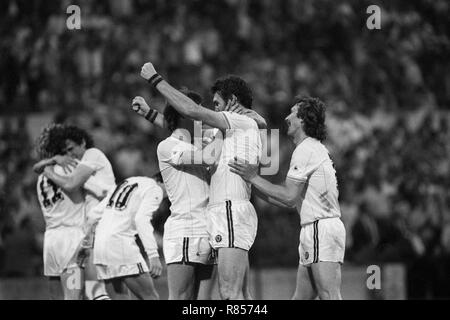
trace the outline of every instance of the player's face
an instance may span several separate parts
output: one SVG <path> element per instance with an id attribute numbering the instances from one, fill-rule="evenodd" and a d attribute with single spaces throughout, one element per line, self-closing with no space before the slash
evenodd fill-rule
<path id="1" fill-rule="evenodd" d="M 224 111 L 226 107 L 226 103 L 224 99 L 217 93 L 215 93 L 213 99 L 213 103 L 215 111 L 218 112 Z"/>
<path id="2" fill-rule="evenodd" d="M 291 108 L 291 112 L 285 119 L 286 124 L 288 129 L 287 128 L 287 132 L 288 136 L 294 136 L 297 131 L 302 128 L 302 121 L 297 115 L 299 106 L 296 104 Z"/>
<path id="3" fill-rule="evenodd" d="M 69 139 L 67 139 L 66 142 L 65 154 L 69 156 L 77 159 L 81 159 L 83 157 L 84 153 L 86 150 L 84 141 L 80 144 L 78 144 L 73 141 Z"/>

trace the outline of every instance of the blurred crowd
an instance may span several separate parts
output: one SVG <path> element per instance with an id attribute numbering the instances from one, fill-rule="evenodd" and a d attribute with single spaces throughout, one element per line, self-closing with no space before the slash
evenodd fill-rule
<path id="1" fill-rule="evenodd" d="M 296 94 L 319 96 L 328 106 L 328 145 L 337 168 L 343 219 L 347 229 L 347 261 L 361 264 L 403 262 L 408 269 L 410 297 L 428 297 L 448 295 L 450 267 L 450 157 L 449 130 L 450 76 L 449 3 L 445 0 L 391 1 L 271 0 L 217 0 L 213 1 L 115 0 L 81 1 L 7 0 L 0 2 L 0 111 L 2 115 L 0 149 L 0 269 L 4 275 L 39 274 L 41 266 L 40 253 L 44 226 L 35 196 L 35 177 L 30 168 L 35 159 L 29 118 L 37 114 L 51 114 L 47 121 L 72 122 L 90 131 L 96 143 L 111 159 L 118 179 L 134 175 L 151 175 L 157 171 L 156 145 L 167 133 L 150 125 L 130 111 L 130 100 L 138 94 L 148 99 L 162 111 L 165 102 L 139 77 L 141 65 L 151 60 L 160 74 L 177 86 L 187 86 L 204 94 L 206 106 L 211 104 L 210 86 L 217 77 L 229 73 L 238 74 L 249 82 L 254 92 L 254 109 L 267 118 L 270 128 L 280 128 Z M 279 209 L 255 198 L 260 219 L 259 230 L 252 256 L 254 266 L 297 265 L 298 217 L 294 210 Z M 280 182 L 286 172 L 293 145 L 281 142 L 277 153 L 282 160 L 279 174 L 270 178 Z M 377 3 L 381 8 L 381 30 L 368 30 L 366 7 Z M 81 30 L 68 30 L 66 9 L 73 3 L 81 8 Z M 153 223 L 160 232 L 168 212 L 166 203 Z M 281 141 L 288 140 L 282 131 Z M 29 262 L 19 264 L 21 258 Z"/>

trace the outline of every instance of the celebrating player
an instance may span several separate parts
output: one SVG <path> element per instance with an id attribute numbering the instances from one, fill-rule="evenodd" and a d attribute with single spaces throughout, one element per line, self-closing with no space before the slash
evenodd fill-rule
<path id="1" fill-rule="evenodd" d="M 218 128 L 225 133 L 220 155 L 217 166 L 211 177 L 210 194 L 208 209 L 208 229 L 211 246 L 218 251 L 218 263 L 219 285 L 220 294 L 223 299 L 243 299 L 243 294 L 242 290 L 248 262 L 248 251 L 251 247 L 256 236 L 257 224 L 257 215 L 250 201 L 251 186 L 240 177 L 230 172 L 228 165 L 228 161 L 236 156 L 241 157 L 252 163 L 257 163 L 261 152 L 261 142 L 257 123 L 249 117 L 228 111 L 237 104 L 247 109 L 251 108 L 252 100 L 251 91 L 245 81 L 235 76 L 230 76 L 217 80 L 213 87 L 215 111 L 210 110 L 199 105 L 186 95 L 172 87 L 157 73 L 151 63 L 147 63 L 142 67 L 141 76 L 152 84 L 182 116 L 203 122 L 214 128 Z"/>
<path id="2" fill-rule="evenodd" d="M 157 150 L 160 170 L 171 202 L 171 214 L 165 223 L 163 248 L 168 270 L 169 300 L 190 300 L 196 298 L 202 300 L 211 298 L 215 270 L 206 225 L 207 206 L 209 195 L 209 175 L 205 166 L 216 163 L 213 157 L 212 147 L 220 150 L 220 138 L 207 146 L 205 151 L 199 150 L 192 144 L 194 135 L 194 124 L 192 120 L 183 118 L 172 106 L 168 105 L 163 113 L 172 135 L 160 143 Z M 197 103 L 201 103 L 202 97 L 195 92 L 189 91 L 185 94 Z M 195 151 L 199 154 L 199 163 L 195 164 Z M 219 143 L 218 148 L 214 145 Z"/>
<path id="3" fill-rule="evenodd" d="M 99 195 L 87 192 L 85 196 L 85 204 L 86 216 L 85 233 L 92 233 L 96 223 L 101 217 L 94 215 L 92 210 L 106 194 L 110 190 L 115 188 L 115 179 L 110 162 L 104 154 L 98 149 L 94 147 L 92 138 L 87 132 L 75 126 L 64 125 L 58 133 L 51 136 L 52 143 L 54 144 L 58 154 L 66 155 L 77 160 L 77 166 L 69 176 L 63 176 L 55 172 L 45 159 L 35 166 L 35 170 L 44 170 L 44 175 L 64 191 L 70 192 L 82 188 L 91 176 L 95 176 L 97 183 L 101 185 L 101 190 L 106 191 Z M 86 289 L 86 294 L 89 299 L 98 299 L 106 296 L 106 290 L 103 283 L 97 280 L 96 271 L 92 261 L 92 255 L 88 255 L 88 259 L 85 265 Z"/>
<path id="4" fill-rule="evenodd" d="M 325 115 L 325 106 L 318 98 L 298 97 L 290 113 L 285 120 L 288 126 L 288 135 L 292 138 L 296 148 L 292 156 L 289 172 L 283 185 L 275 185 L 259 176 L 257 165 L 245 163 L 242 159 L 233 159 L 229 164 L 233 172 L 238 174 L 248 181 L 262 193 L 267 201 L 277 205 L 292 207 L 296 206 L 300 216 L 301 225 L 299 250 L 300 260 L 297 277 L 297 285 L 293 299 L 313 299 L 318 295 L 320 299 L 342 299 L 340 291 L 341 281 L 341 266 L 343 262 L 345 249 L 345 228 L 340 218 L 341 214 L 338 199 L 338 190 L 335 170 L 327 149 L 322 143 L 326 136 Z"/>
<path id="5" fill-rule="evenodd" d="M 163 188 L 155 180 L 145 177 L 132 177 L 125 180 L 97 206 L 92 211 L 98 211 L 97 214 L 102 216 L 96 228 L 94 247 L 94 264 L 96 265 L 98 278 L 105 281 L 108 293 L 114 299 L 124 295 L 124 284 L 140 300 L 155 300 L 159 299 L 151 277 L 157 277 L 161 275 L 162 267 L 159 257 L 156 240 L 153 235 L 153 229 L 151 221 L 153 213 L 158 210 L 164 195 Z M 143 253 L 137 243 L 142 243 Z"/>
<path id="6" fill-rule="evenodd" d="M 59 155 L 58 137 L 63 136 L 65 128 L 60 125 L 52 125 L 44 129 L 38 140 L 37 150 L 41 161 L 34 168 L 39 174 L 37 188 L 38 199 L 44 216 L 46 226 L 43 255 L 44 261 L 44 275 L 49 278 L 50 299 L 56 299 L 62 287 L 64 299 L 82 299 L 84 286 L 84 273 L 76 263 L 76 257 L 81 241 L 84 236 L 83 228 L 85 223 L 85 197 L 82 187 L 70 190 L 64 190 L 59 187 L 42 173 L 44 167 L 59 164 L 65 167 L 55 166 L 55 170 L 62 175 L 68 174 L 66 168 L 76 166 L 76 162 L 72 158 Z M 90 177 L 84 185 L 83 188 L 95 194 L 102 193 L 101 183 L 94 177 Z"/>

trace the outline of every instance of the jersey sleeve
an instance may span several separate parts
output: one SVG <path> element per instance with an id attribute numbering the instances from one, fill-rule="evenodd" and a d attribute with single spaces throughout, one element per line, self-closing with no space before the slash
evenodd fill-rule
<path id="1" fill-rule="evenodd" d="M 302 183 L 306 182 L 313 173 L 326 159 L 320 159 L 315 152 L 311 149 L 307 148 L 303 148 L 295 151 L 292 157 L 290 167 L 286 177 L 293 181 L 298 183 Z"/>
<path id="2" fill-rule="evenodd" d="M 159 144 L 157 152 L 159 161 L 167 163 L 173 166 L 176 166 L 192 164 L 192 160 L 194 157 L 195 151 L 198 149 L 193 146 L 187 143 L 169 144 Z"/>
<path id="3" fill-rule="evenodd" d="M 232 112 L 224 111 L 222 112 L 221 112 L 224 116 L 227 122 L 230 129 L 257 129 L 257 126 L 255 121 L 247 116 L 238 114 Z"/>
<path id="4" fill-rule="evenodd" d="M 153 233 L 154 230 L 151 222 L 153 215 L 158 209 L 160 205 L 163 198 L 163 193 L 162 188 L 155 184 L 155 185 L 149 187 L 143 194 L 143 199 L 137 212 L 135 217 L 135 221 L 136 229 L 141 240 L 143 244 L 145 250 L 149 258 L 159 257 L 157 243 Z"/>
<path id="5" fill-rule="evenodd" d="M 111 188 L 111 186 L 105 183 L 100 179 L 95 176 L 90 176 L 83 186 L 84 189 L 92 193 L 98 198 L 103 198 L 106 194 Z"/>
<path id="6" fill-rule="evenodd" d="M 103 152 L 96 148 L 91 148 L 87 150 L 86 150 L 79 164 L 85 165 L 95 171 L 97 171 L 101 169 L 106 166 L 106 161 L 107 161 L 106 157 Z"/>

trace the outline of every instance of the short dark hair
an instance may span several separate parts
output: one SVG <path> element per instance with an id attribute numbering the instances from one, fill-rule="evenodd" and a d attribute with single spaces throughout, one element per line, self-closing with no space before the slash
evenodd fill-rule
<path id="1" fill-rule="evenodd" d="M 52 157 L 59 154 L 62 154 L 63 150 L 61 147 L 61 143 L 63 135 L 64 129 L 64 125 L 52 123 L 43 129 L 40 135 L 36 141 L 36 149 L 39 159 L 51 158 Z M 65 141 L 63 145 L 65 147 Z"/>
<path id="2" fill-rule="evenodd" d="M 239 103 L 245 107 L 251 110 L 253 101 L 252 92 L 249 86 L 246 81 L 239 77 L 234 75 L 227 75 L 227 76 L 217 79 L 211 88 L 212 94 L 219 93 L 222 98 L 226 101 L 230 100 L 232 95 L 235 95 Z"/>
<path id="3" fill-rule="evenodd" d="M 44 128 L 36 143 L 36 149 L 40 159 L 50 158 L 56 155 L 63 155 L 66 147 L 66 140 L 69 139 L 80 145 L 84 140 L 86 144 L 86 149 L 94 147 L 93 138 L 84 130 L 73 125 L 57 124 L 51 124 L 45 128 Z"/>
<path id="4" fill-rule="evenodd" d="M 169 104 L 167 104 L 165 108 L 163 113 L 165 119 L 168 124 L 168 129 L 172 132 L 179 127 L 179 120 L 182 116 L 174 107 Z M 191 99 L 197 104 L 201 104 L 203 100 L 201 96 L 201 95 L 194 91 L 192 91 L 184 87 L 180 89 L 180 91 Z"/>
<path id="5" fill-rule="evenodd" d="M 326 139 L 326 134 L 325 115 L 326 107 L 324 103 L 319 99 L 306 96 L 297 96 L 295 99 L 295 103 L 298 107 L 297 117 L 303 120 L 303 129 L 306 135 L 316 139 L 322 141 Z"/>
<path id="6" fill-rule="evenodd" d="M 85 131 L 85 130 L 73 125 L 67 125 L 66 127 L 65 125 L 64 136 L 64 149 L 65 147 L 65 142 L 67 139 L 71 140 L 77 144 L 81 145 L 84 139 L 86 145 L 86 149 L 88 149 L 94 147 L 94 142 L 92 136 Z"/>

